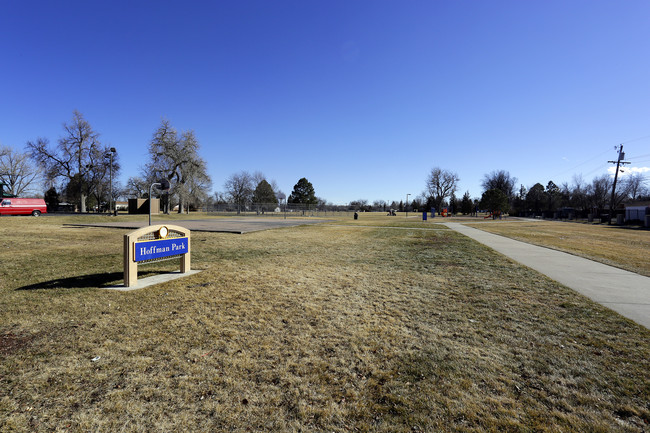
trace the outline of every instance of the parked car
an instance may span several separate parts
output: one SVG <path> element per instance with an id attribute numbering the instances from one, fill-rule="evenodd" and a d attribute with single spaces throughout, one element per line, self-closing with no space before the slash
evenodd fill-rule
<path id="1" fill-rule="evenodd" d="M 4 198 L 0 204 L 0 215 L 26 215 L 39 216 L 44 213 L 47 213 L 47 208 L 44 199 L 26 198 Z"/>

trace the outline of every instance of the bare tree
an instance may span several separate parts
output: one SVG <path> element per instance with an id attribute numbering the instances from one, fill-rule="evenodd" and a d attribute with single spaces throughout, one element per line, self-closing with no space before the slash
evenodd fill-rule
<path id="1" fill-rule="evenodd" d="M 88 170 L 87 179 L 89 193 L 93 196 L 98 206 L 107 205 L 110 200 L 116 200 L 120 189 L 118 178 L 121 167 L 118 153 L 113 153 L 111 158 L 109 154 L 110 150 L 110 146 L 106 146 L 102 155 L 104 160 L 98 160 L 96 164 L 92 165 Z M 113 189 L 111 192 L 111 170 L 112 174 Z"/>
<path id="2" fill-rule="evenodd" d="M 509 171 L 503 170 L 496 170 L 484 175 L 482 182 L 482 185 L 484 192 L 493 189 L 497 189 L 503 192 L 507 198 L 511 208 L 515 208 L 516 196 L 516 189 L 517 178 L 510 175 Z"/>
<path id="3" fill-rule="evenodd" d="M 485 192 L 491 189 L 496 189 L 500 190 L 510 199 L 514 196 L 515 186 L 517 182 L 517 178 L 511 176 L 509 172 L 504 170 L 498 170 L 484 175 L 482 182 L 482 186 Z"/>
<path id="4" fill-rule="evenodd" d="M 28 141 L 27 145 L 30 150 L 30 155 L 39 165 L 43 171 L 48 181 L 52 181 L 63 176 L 70 181 L 75 181 L 79 186 L 79 192 L 80 212 L 86 212 L 86 199 L 90 186 L 88 180 L 88 175 L 94 166 L 105 164 L 103 156 L 105 152 L 99 141 L 99 134 L 93 130 L 90 124 L 86 121 L 81 113 L 75 110 L 71 122 L 62 124 L 65 132 L 63 137 L 59 139 L 57 147 L 53 149 L 49 146 L 49 141 L 45 138 L 38 138 L 35 142 Z"/>
<path id="5" fill-rule="evenodd" d="M 572 183 L 569 187 L 569 202 L 571 206 L 582 211 L 587 211 L 590 205 L 589 201 L 590 185 L 586 183 L 581 175 L 574 175 L 572 179 Z"/>
<path id="6" fill-rule="evenodd" d="M 260 171 L 256 171 L 251 175 L 252 183 L 254 186 L 259 185 L 259 183 L 266 180 L 266 176 Z"/>
<path id="7" fill-rule="evenodd" d="M 609 203 L 610 199 L 610 195 L 612 187 L 613 181 L 609 175 L 603 175 L 593 179 L 591 184 L 590 199 L 591 206 L 600 209 L 605 209 Z"/>
<path id="8" fill-rule="evenodd" d="M 373 209 L 373 210 L 377 210 L 386 211 L 386 207 L 387 205 L 386 201 L 382 200 L 375 200 L 372 205 Z"/>
<path id="9" fill-rule="evenodd" d="M 7 193 L 18 196 L 28 193 L 34 193 L 32 187 L 41 180 L 40 172 L 37 168 L 33 166 L 28 153 L 19 152 L 12 148 L 0 148 L 0 182 L 5 184 L 8 189 Z"/>
<path id="10" fill-rule="evenodd" d="M 563 182 L 559 187 L 558 198 L 559 203 L 558 206 L 562 208 L 567 207 L 571 207 L 571 190 L 568 182 Z"/>
<path id="11" fill-rule="evenodd" d="M 253 176 L 249 173 L 245 171 L 241 171 L 241 172 L 233 174 L 227 178 L 224 184 L 224 188 L 228 196 L 233 203 L 237 204 L 238 208 L 237 212 L 241 212 L 241 207 L 244 206 L 251 201 L 254 187 L 253 184 Z"/>
<path id="12" fill-rule="evenodd" d="M 639 197 L 643 196 L 647 194 L 647 187 L 646 185 L 647 181 L 645 177 L 642 173 L 635 173 L 625 177 L 622 183 L 624 188 L 627 193 L 630 200 L 635 201 L 639 199 Z"/>
<path id="13" fill-rule="evenodd" d="M 369 205 L 369 203 L 367 199 L 359 199 L 349 202 L 349 207 L 354 210 L 358 210 L 363 212 L 368 211 L 372 208 Z"/>
<path id="14" fill-rule="evenodd" d="M 454 172 L 436 167 L 432 169 L 426 181 L 426 192 L 428 193 L 428 197 L 435 203 L 437 211 L 440 212 L 443 202 L 454 194 L 458 188 L 459 176 Z"/>
<path id="15" fill-rule="evenodd" d="M 277 197 L 277 193 L 282 193 L 276 181 L 277 180 L 272 179 L 268 181 L 272 188 L 276 193 L 276 195 Z"/>
<path id="16" fill-rule="evenodd" d="M 317 209 L 322 211 L 326 211 L 329 206 L 331 208 L 334 207 L 333 203 L 329 202 L 325 199 L 321 197 L 316 197 L 317 199 Z"/>
<path id="17" fill-rule="evenodd" d="M 137 176 L 128 178 L 127 183 L 125 190 L 126 195 L 135 198 L 148 198 L 149 191 L 148 190 L 150 184 L 147 184 L 147 180 L 140 177 Z"/>
<path id="18" fill-rule="evenodd" d="M 184 203 L 188 213 L 190 205 L 197 207 L 199 207 L 207 200 L 208 196 L 207 191 L 211 188 L 212 184 L 210 177 L 207 174 L 207 170 L 205 166 L 205 162 L 201 159 L 197 165 L 186 167 L 186 181 L 179 184 L 177 192 L 181 200 L 179 200 L 179 213 L 183 211 L 181 207 Z"/>
<path id="19" fill-rule="evenodd" d="M 193 131 L 185 131 L 180 134 L 173 128 L 168 120 L 163 120 L 160 126 L 155 132 L 149 147 L 150 162 L 146 165 L 145 178 L 152 183 L 164 179 L 169 181 L 172 193 L 178 194 L 179 204 L 179 213 L 183 211 L 184 203 L 188 200 L 207 194 L 207 188 L 212 184 L 206 170 L 206 163 L 199 155 L 198 151 L 200 146 Z M 164 203 L 165 212 L 168 212 L 168 205 Z"/>
<path id="20" fill-rule="evenodd" d="M 217 204 L 226 204 L 228 201 L 228 197 L 225 193 L 217 191 L 217 192 L 214 193 L 214 202 Z"/>

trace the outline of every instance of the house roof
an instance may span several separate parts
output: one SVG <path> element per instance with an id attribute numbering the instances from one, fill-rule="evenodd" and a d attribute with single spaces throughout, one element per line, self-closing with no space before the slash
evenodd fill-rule
<path id="1" fill-rule="evenodd" d="M 646 207 L 650 206 L 650 201 L 638 201 L 636 202 L 632 202 L 625 204 L 626 209 L 627 208 L 636 207 Z"/>

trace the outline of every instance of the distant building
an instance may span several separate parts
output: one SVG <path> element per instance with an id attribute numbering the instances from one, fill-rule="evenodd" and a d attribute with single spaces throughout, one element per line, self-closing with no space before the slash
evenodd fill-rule
<path id="1" fill-rule="evenodd" d="M 629 203 L 625 205 L 625 220 L 628 221 L 636 220 L 641 221 L 645 221 L 645 216 L 650 214 L 650 201 L 645 201 L 641 202 L 635 202 Z"/>
<path id="2" fill-rule="evenodd" d="M 56 211 L 59 212 L 76 212 L 76 205 L 70 203 L 62 202 L 57 205 Z"/>

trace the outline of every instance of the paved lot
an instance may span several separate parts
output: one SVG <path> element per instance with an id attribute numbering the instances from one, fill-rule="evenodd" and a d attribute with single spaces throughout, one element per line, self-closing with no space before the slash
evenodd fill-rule
<path id="1" fill-rule="evenodd" d="M 194 231 L 217 232 L 233 233 L 240 234 L 271 229 L 304 225 L 316 224 L 328 222 L 328 220 L 308 218 L 301 219 L 295 218 L 286 219 L 266 217 L 266 218 L 245 217 L 243 218 L 223 218 L 188 220 L 152 220 L 152 225 L 163 224 L 177 225 Z M 76 226 L 105 227 L 131 229 L 137 229 L 148 225 L 148 221 L 130 221 L 102 223 L 80 224 L 69 224 Z"/>
<path id="2" fill-rule="evenodd" d="M 445 223 L 446 226 L 487 246 L 506 256 L 535 270 L 640 324 L 650 329 L 650 278 L 634 273 L 555 250 L 525 243 L 455 223 Z"/>

